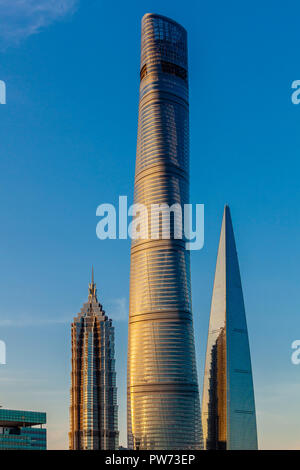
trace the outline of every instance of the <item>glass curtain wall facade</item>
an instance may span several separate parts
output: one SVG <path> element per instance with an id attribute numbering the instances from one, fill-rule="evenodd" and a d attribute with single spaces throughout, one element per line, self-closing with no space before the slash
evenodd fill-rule
<path id="1" fill-rule="evenodd" d="M 257 449 L 257 438 L 255 404 L 249 343 L 240 273 L 230 212 L 229 207 L 225 205 L 218 254 L 212 300 L 207 347 L 202 405 L 202 418 L 204 445 L 206 450 L 246 450 Z"/>
<path id="2" fill-rule="evenodd" d="M 74 318 L 71 329 L 72 339 L 71 403 L 70 410 L 70 422 L 69 445 L 70 450 L 114 450 L 118 448 L 118 419 L 116 378 L 114 352 L 114 328 L 111 321 L 106 315 L 97 298 L 96 286 L 92 274 L 92 282 L 89 286 L 89 293 L 88 302 L 84 304 L 78 316 Z"/>
<path id="3" fill-rule="evenodd" d="M 42 412 L 38 412 L 17 410 L 0 409 L 0 450 L 47 450 L 46 429 L 42 427 L 46 422 L 46 413 Z"/>
<path id="4" fill-rule="evenodd" d="M 131 254 L 130 296 L 127 393 L 128 401 L 128 447 L 136 449 L 201 449 L 201 432 L 200 409 L 195 354 L 191 299 L 190 264 L 189 252 L 185 250 L 185 241 L 174 237 L 174 225 L 169 240 L 165 235 L 162 221 L 158 222 L 159 237 L 153 239 L 145 232 L 151 221 L 144 221 L 141 227 L 142 238 L 132 241 Z M 187 34 L 184 28 L 172 20 L 155 14 L 146 14 L 142 20 L 142 30 L 139 115 L 135 180 L 134 202 L 143 204 L 151 213 L 150 204 L 184 205 L 189 202 L 189 112 L 187 46 Z"/>

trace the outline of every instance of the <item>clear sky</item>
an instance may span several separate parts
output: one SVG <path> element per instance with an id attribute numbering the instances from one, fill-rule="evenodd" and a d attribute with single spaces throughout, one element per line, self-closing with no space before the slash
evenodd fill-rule
<path id="1" fill-rule="evenodd" d="M 300 78 L 299 44 L 300 40 L 300 6 L 298 1 L 265 0 L 165 1 L 37 0 L 0 0 L 0 78 L 7 84 L 7 105 L 0 105 L 1 264 L 0 273 L 0 339 L 7 343 L 7 365 L 0 365 L 0 404 L 8 408 L 47 411 L 49 448 L 67 448 L 70 371 L 70 322 L 87 298 L 92 262 L 94 266 L 99 299 L 116 325 L 116 354 L 121 443 L 126 445 L 126 363 L 130 241 L 100 241 L 96 236 L 96 208 L 101 202 L 117 203 L 119 195 L 127 195 L 132 201 L 136 144 L 139 78 L 140 20 L 145 12 L 155 12 L 171 17 L 187 28 L 189 43 L 191 154 L 191 200 L 205 205 L 205 247 L 200 251 L 192 253 L 193 306 L 200 389 L 202 379 L 211 296 L 223 207 L 226 202 L 230 205 L 237 243 L 246 307 L 252 357 L 260 448 L 300 448 L 300 367 L 291 364 L 291 342 L 300 338 L 299 251 L 300 207 L 299 182 L 300 107 L 291 103 L 291 82 Z"/>

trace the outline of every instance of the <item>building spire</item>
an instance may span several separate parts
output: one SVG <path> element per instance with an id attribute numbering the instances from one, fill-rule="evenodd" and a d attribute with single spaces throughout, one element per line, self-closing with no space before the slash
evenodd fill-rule
<path id="1" fill-rule="evenodd" d="M 90 301 L 95 300 L 97 301 L 97 293 L 96 284 L 94 282 L 94 273 L 93 264 L 92 266 L 92 280 L 90 284 L 89 285 L 89 296 L 88 300 Z"/>

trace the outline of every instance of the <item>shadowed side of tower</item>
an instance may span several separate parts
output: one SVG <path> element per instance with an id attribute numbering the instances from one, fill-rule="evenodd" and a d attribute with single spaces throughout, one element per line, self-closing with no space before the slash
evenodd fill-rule
<path id="1" fill-rule="evenodd" d="M 204 445 L 207 450 L 220 449 L 236 450 L 257 449 L 257 441 L 256 418 L 252 372 L 248 335 L 243 295 L 238 260 L 231 217 L 229 207 L 225 206 L 221 231 L 212 299 L 207 346 L 204 382 L 202 402 L 202 418 Z"/>
<path id="2" fill-rule="evenodd" d="M 201 447 L 200 409 L 195 354 L 191 298 L 190 271 L 190 257 L 183 240 L 174 238 L 173 231 L 170 239 L 164 239 L 161 226 L 158 239 L 145 238 L 132 241 L 131 255 L 127 398 L 128 402 L 128 447 L 138 449 L 195 449 Z M 184 28 L 172 20 L 156 14 L 146 14 L 142 20 L 142 33 L 139 116 L 135 180 L 134 202 L 146 205 L 149 215 L 151 204 L 166 204 L 170 207 L 175 203 L 183 205 L 189 202 L 189 115 L 187 49 L 187 35 Z"/>

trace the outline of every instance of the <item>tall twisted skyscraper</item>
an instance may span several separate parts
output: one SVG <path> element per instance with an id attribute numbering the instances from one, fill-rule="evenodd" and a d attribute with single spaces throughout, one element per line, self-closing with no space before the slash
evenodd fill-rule
<path id="1" fill-rule="evenodd" d="M 229 207 L 225 206 L 218 252 L 212 300 L 207 347 L 202 405 L 202 418 L 204 445 L 207 450 L 218 449 L 238 450 L 257 449 L 257 438 L 255 404 L 249 344 L 242 288 L 234 235 Z"/>
<path id="2" fill-rule="evenodd" d="M 72 339 L 71 403 L 70 410 L 70 423 L 69 444 L 70 450 L 113 450 L 118 448 L 118 433 L 117 396 L 114 351 L 114 328 L 110 319 L 106 316 L 102 306 L 98 301 L 97 296 L 96 286 L 92 273 L 92 281 L 89 285 L 89 292 L 88 301 L 83 306 L 80 313 L 75 317 L 71 327 Z"/>
<path id="3" fill-rule="evenodd" d="M 195 354 L 191 298 L 190 269 L 190 257 L 183 240 L 174 238 L 173 230 L 169 239 L 165 239 L 161 222 L 158 239 L 144 238 L 133 241 L 131 250 L 130 306 L 129 323 L 128 369 L 128 447 L 138 449 L 195 449 L 201 447 L 201 430 L 199 398 Z M 189 107 L 188 90 L 187 35 L 184 28 L 170 19 L 156 14 L 146 14 L 142 20 L 142 32 L 139 115 L 135 183 L 134 202 L 145 205 L 150 213 L 150 204 L 184 204 L 189 202 Z M 145 236 L 145 225 L 141 230 Z"/>

